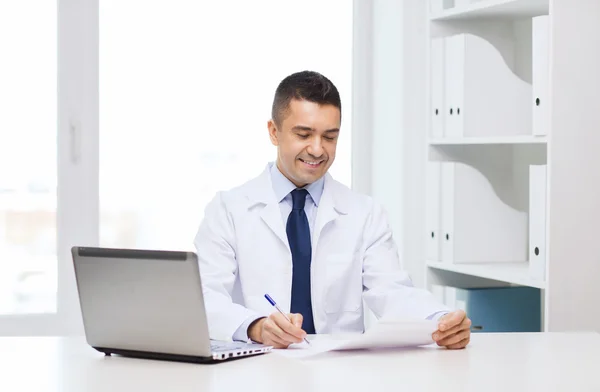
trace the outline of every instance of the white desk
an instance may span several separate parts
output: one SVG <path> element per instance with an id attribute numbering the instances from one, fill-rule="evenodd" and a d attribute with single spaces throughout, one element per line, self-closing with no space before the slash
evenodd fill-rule
<path id="1" fill-rule="evenodd" d="M 445 392 L 456 391 L 600 391 L 600 333 L 558 333 L 554 334 L 475 334 L 467 350 L 455 351 L 433 348 L 423 348 L 400 351 L 333 353 L 301 360 L 285 358 L 274 353 L 213 365 L 206 365 L 136 359 L 115 356 L 106 357 L 87 346 L 83 338 L 20 338 L 6 337 L 0 338 L 0 391 L 74 392 L 141 391 L 189 391 L 200 392 L 257 391 L 266 392 L 359 391 L 363 392 L 428 390 Z"/>

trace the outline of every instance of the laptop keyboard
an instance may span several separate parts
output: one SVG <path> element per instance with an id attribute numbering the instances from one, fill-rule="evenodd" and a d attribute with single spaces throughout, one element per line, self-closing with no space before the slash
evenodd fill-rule
<path id="1" fill-rule="evenodd" d="M 229 351 L 247 349 L 252 345 L 248 344 L 240 342 L 230 342 L 224 341 L 226 342 L 211 341 L 211 350 L 214 351 Z"/>

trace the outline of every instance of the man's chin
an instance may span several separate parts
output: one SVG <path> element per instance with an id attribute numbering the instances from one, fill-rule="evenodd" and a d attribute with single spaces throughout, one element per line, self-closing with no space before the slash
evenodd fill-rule
<path id="1" fill-rule="evenodd" d="M 319 167 L 315 168 L 307 168 L 304 164 L 299 161 L 301 165 L 296 167 L 294 175 L 294 183 L 299 184 L 303 184 L 302 187 L 306 184 L 310 184 L 317 181 L 323 177 L 327 173 L 328 166 Z"/>
<path id="2" fill-rule="evenodd" d="M 325 173 L 318 173 L 307 175 L 306 174 L 299 176 L 300 182 L 304 184 L 310 184 L 315 182 L 322 178 Z"/>

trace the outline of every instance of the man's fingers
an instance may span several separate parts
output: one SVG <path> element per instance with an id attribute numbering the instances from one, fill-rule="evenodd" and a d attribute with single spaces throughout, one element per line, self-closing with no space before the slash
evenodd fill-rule
<path id="1" fill-rule="evenodd" d="M 301 328 L 302 326 L 303 321 L 303 317 L 302 314 L 296 313 L 294 314 L 288 314 L 292 322 L 296 327 Z"/>
<path id="2" fill-rule="evenodd" d="M 435 332 L 433 338 L 436 342 L 443 339 L 447 337 L 455 334 L 462 330 L 470 329 L 471 325 L 471 320 L 467 318 L 465 318 L 462 323 L 444 331 L 439 330 Z"/>
<path id="3" fill-rule="evenodd" d="M 301 329 L 287 320 L 282 314 L 278 313 L 273 313 L 270 317 L 277 325 L 281 330 L 295 338 L 293 341 L 296 342 L 297 340 L 301 341 L 306 336 L 306 332 Z"/>
<path id="4" fill-rule="evenodd" d="M 270 319 L 265 325 L 265 329 L 272 334 L 276 336 L 283 342 L 292 343 L 297 343 L 301 342 L 301 339 L 294 336 L 286 332 L 279 326 L 275 320 Z"/>
<path id="5" fill-rule="evenodd" d="M 457 333 L 461 330 L 463 329 L 462 324 L 455 326 L 448 330 L 441 332 L 443 331 L 436 331 L 433 335 L 433 339 L 437 342 L 439 342 L 444 339 Z"/>
<path id="6" fill-rule="evenodd" d="M 447 346 L 448 349 L 460 349 L 464 348 L 469 344 L 470 340 L 470 336 L 455 344 Z"/>
<path id="7" fill-rule="evenodd" d="M 460 332 L 450 336 L 437 342 L 438 345 L 443 346 L 449 346 L 453 345 L 462 341 L 470 336 L 470 331 L 468 330 L 464 330 Z"/>
<path id="8" fill-rule="evenodd" d="M 268 331 L 265 331 L 265 336 L 263 344 L 270 345 L 274 346 L 274 348 L 286 348 L 288 347 L 290 343 L 282 340 L 272 333 Z"/>
<path id="9" fill-rule="evenodd" d="M 454 312 L 449 313 L 442 317 L 438 325 L 438 329 L 443 332 L 459 324 L 466 318 L 466 314 L 463 310 L 459 310 Z"/>

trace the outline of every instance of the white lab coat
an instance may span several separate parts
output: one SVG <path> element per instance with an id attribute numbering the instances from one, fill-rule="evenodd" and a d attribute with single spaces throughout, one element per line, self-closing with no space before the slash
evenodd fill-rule
<path id="1" fill-rule="evenodd" d="M 320 202 L 312 235 L 311 287 L 314 322 L 316 333 L 362 332 L 364 328 L 363 299 L 376 316 L 403 317 L 422 319 L 447 309 L 426 290 L 414 288 L 407 274 L 401 270 L 397 249 L 384 210 L 370 197 L 356 193 L 326 174 L 323 193 Z M 232 190 L 218 193 L 205 209 L 205 216 L 195 239 L 210 334 L 212 339 L 231 339 L 235 331 L 248 317 L 267 316 L 275 310 L 263 296 L 269 293 L 286 313 L 290 310 L 292 276 L 292 258 L 280 209 L 271 184 L 270 171 L 268 166 L 260 176 Z"/>

